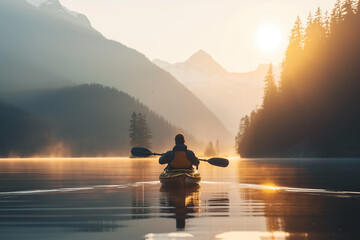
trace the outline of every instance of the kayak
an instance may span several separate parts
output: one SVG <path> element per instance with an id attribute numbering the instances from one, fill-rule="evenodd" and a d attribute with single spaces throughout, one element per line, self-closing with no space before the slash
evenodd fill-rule
<path id="1" fill-rule="evenodd" d="M 185 169 L 174 169 L 172 170 L 165 170 L 160 174 L 159 178 L 161 183 L 164 184 L 185 185 L 192 185 L 200 183 L 201 177 L 199 172 L 195 170 Z"/>

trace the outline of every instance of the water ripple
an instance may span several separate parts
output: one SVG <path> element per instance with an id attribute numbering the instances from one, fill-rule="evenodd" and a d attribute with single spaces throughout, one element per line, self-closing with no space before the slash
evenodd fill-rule
<path id="1" fill-rule="evenodd" d="M 232 182 L 220 182 L 202 181 L 201 184 L 218 185 L 237 187 L 245 189 L 266 190 L 278 192 L 302 193 L 307 194 L 324 195 L 343 198 L 354 197 L 360 197 L 360 192 L 352 191 L 338 191 L 322 189 L 302 188 L 275 186 L 255 184 L 248 184 Z M 83 187 L 69 188 L 43 189 L 20 191 L 4 192 L 0 192 L 0 196 L 9 195 L 28 195 L 50 193 L 55 193 L 70 192 L 91 190 L 107 188 L 124 188 L 137 187 L 143 185 L 155 185 L 160 184 L 160 181 L 149 181 L 147 182 L 138 182 L 125 184 L 113 185 L 99 185 Z"/>

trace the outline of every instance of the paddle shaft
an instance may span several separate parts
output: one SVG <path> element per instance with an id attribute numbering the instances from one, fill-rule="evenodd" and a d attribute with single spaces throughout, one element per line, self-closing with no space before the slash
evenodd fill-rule
<path id="1" fill-rule="evenodd" d="M 133 156 L 142 157 L 148 157 L 152 155 L 163 156 L 163 154 L 157 153 L 152 152 L 148 149 L 140 147 L 136 147 L 131 149 L 131 154 L 132 152 Z M 205 159 L 197 159 L 200 161 L 206 162 L 212 165 L 222 167 L 227 167 L 229 163 L 230 162 L 226 159 L 222 158 L 212 158 L 207 160 Z"/>
<path id="2" fill-rule="evenodd" d="M 204 159 L 197 159 L 200 161 L 208 162 L 208 160 Z M 161 156 L 162 154 L 157 153 L 153 153 L 153 155 L 156 155 Z"/>

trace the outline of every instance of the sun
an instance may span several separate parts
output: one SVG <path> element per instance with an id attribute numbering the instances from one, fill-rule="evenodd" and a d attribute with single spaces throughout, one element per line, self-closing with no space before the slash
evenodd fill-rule
<path id="1" fill-rule="evenodd" d="M 256 36 L 256 40 L 258 45 L 260 49 L 266 52 L 272 52 L 278 49 L 280 45 L 281 41 L 281 34 L 279 28 L 275 25 L 269 23 L 269 24 L 262 25 L 258 30 Z"/>

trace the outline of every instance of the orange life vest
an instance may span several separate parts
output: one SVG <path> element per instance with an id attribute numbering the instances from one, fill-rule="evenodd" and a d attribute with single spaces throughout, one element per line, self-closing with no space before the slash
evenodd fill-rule
<path id="1" fill-rule="evenodd" d="M 184 169 L 191 168 L 192 165 L 190 161 L 188 160 L 186 152 L 180 151 L 178 152 L 174 152 L 174 159 L 170 162 L 170 166 L 173 168 L 178 169 Z"/>

